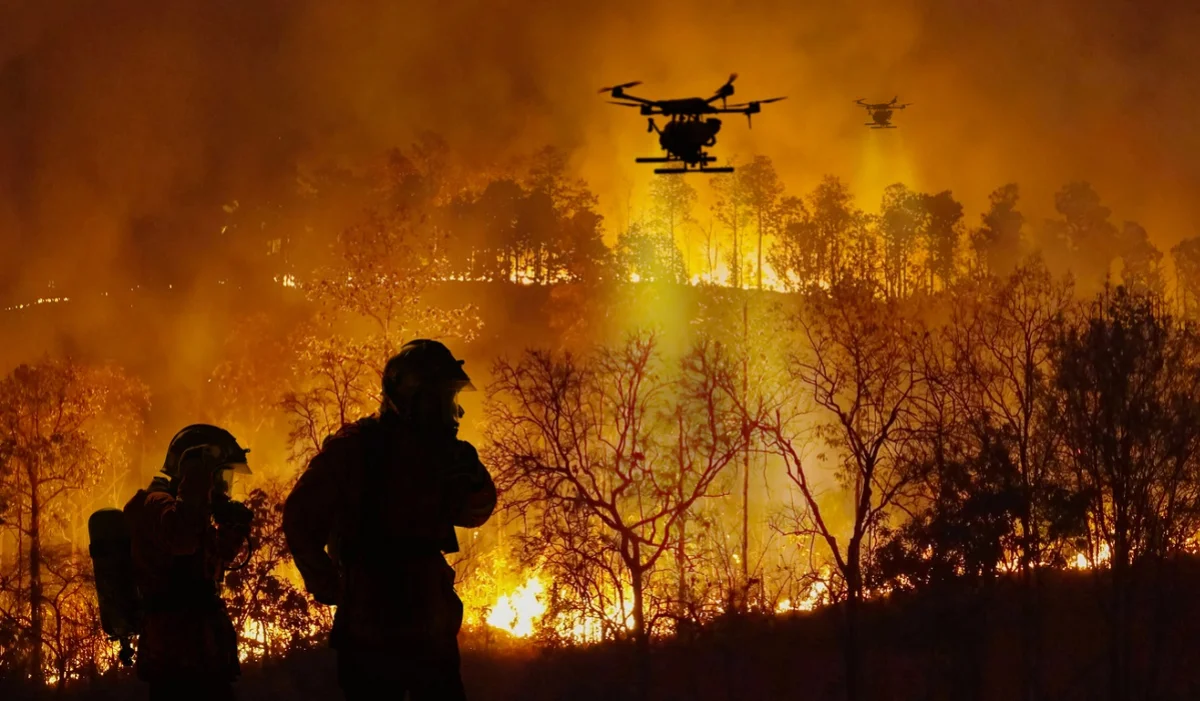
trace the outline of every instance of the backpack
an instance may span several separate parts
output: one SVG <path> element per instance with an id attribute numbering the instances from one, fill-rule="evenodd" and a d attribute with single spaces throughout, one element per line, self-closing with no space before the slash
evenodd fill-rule
<path id="1" fill-rule="evenodd" d="M 88 520 L 89 551 L 93 565 L 96 595 L 98 600 L 102 628 L 110 641 L 121 641 L 120 659 L 125 666 L 131 666 L 134 654 L 131 639 L 141 632 L 143 603 L 135 581 L 130 530 L 124 512 L 115 508 L 102 508 L 93 513 Z"/>

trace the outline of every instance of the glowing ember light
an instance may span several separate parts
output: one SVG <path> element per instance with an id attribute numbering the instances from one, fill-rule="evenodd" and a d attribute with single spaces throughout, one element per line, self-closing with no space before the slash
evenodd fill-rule
<path id="1" fill-rule="evenodd" d="M 513 593 L 500 596 L 485 621 L 491 626 L 505 631 L 517 637 L 524 638 L 532 634 L 534 624 L 545 614 L 546 606 L 541 599 L 546 587 L 535 574 Z"/>
<path id="2" fill-rule="evenodd" d="M 641 276 L 637 273 L 631 273 L 630 276 L 630 281 L 636 283 L 641 281 Z"/>
<path id="3" fill-rule="evenodd" d="M 39 298 L 32 302 L 21 304 L 13 305 L 5 308 L 5 311 L 13 311 L 32 307 L 36 305 L 59 303 L 68 302 L 70 298 L 66 297 L 57 297 L 53 298 Z"/>

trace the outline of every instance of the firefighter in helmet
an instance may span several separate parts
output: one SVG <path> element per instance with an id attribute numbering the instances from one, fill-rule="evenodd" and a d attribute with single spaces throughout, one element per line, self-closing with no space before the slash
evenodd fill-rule
<path id="1" fill-rule="evenodd" d="M 289 547 L 309 592 L 320 603 L 337 606 L 330 643 L 337 650 L 339 683 L 348 699 L 375 699 L 380 685 L 401 697 L 407 690 L 413 699 L 465 699 L 456 637 L 462 623 L 463 607 L 454 590 L 454 572 L 443 555 L 459 551 L 454 527 L 475 528 L 486 523 L 496 505 L 496 487 L 473 446 L 456 435 L 463 411 L 457 400 L 458 392 L 474 389 L 462 365 L 444 344 L 420 338 L 405 345 L 384 367 L 380 413 L 346 425 L 325 441 L 285 501 L 283 526 Z"/>
<path id="2" fill-rule="evenodd" d="M 185 427 L 171 440 L 161 476 L 155 476 L 147 488 L 139 490 L 123 509 L 130 529 L 134 577 L 142 599 L 143 617 L 136 662 L 138 677 L 149 683 L 151 699 L 233 699 L 232 683 L 240 673 L 236 634 L 220 595 L 225 572 L 240 554 L 247 541 L 253 514 L 249 508 L 231 498 L 230 492 L 234 473 L 248 474 L 246 452 L 229 432 L 213 425 L 197 424 Z"/>

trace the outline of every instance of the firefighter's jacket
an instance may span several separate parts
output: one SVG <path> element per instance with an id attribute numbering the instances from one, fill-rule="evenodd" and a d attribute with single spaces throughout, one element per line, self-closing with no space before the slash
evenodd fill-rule
<path id="1" fill-rule="evenodd" d="M 148 489 L 139 490 L 123 509 L 130 525 L 135 578 L 142 600 L 144 615 L 137 653 L 138 677 L 151 682 L 196 678 L 232 681 L 240 674 L 236 633 L 220 596 L 225 571 L 239 554 L 249 535 L 245 527 L 215 525 L 211 519 L 210 480 L 184 477 L 174 496 L 162 478 L 156 478 Z"/>
<path id="2" fill-rule="evenodd" d="M 349 424 L 327 439 L 295 485 L 285 504 L 283 526 L 288 545 L 309 592 L 320 602 L 337 607 L 330 643 L 336 648 L 401 644 L 456 635 L 462 623 L 462 604 L 453 590 L 454 572 L 442 555 L 459 551 L 454 527 L 474 528 L 485 524 L 495 508 L 497 495 L 493 480 L 470 444 L 450 434 L 441 436 L 416 429 L 390 413 Z"/>

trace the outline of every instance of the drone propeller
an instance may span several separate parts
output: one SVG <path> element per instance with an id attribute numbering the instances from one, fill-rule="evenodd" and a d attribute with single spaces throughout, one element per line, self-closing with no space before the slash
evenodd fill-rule
<path id="1" fill-rule="evenodd" d="M 634 81 L 626 83 L 603 88 L 598 91 L 600 93 L 611 92 L 621 90 L 642 84 L 642 81 Z"/>
<path id="2" fill-rule="evenodd" d="M 717 90 L 715 96 L 709 100 L 719 97 L 722 101 L 722 108 L 727 109 L 728 107 L 726 103 L 727 98 L 734 94 L 733 82 L 737 79 L 738 75 L 737 73 L 731 73 L 729 79 Z"/>
<path id="3" fill-rule="evenodd" d="M 639 103 L 619 102 L 610 100 L 605 102 L 612 104 L 622 106 L 639 108 L 643 106 Z"/>

